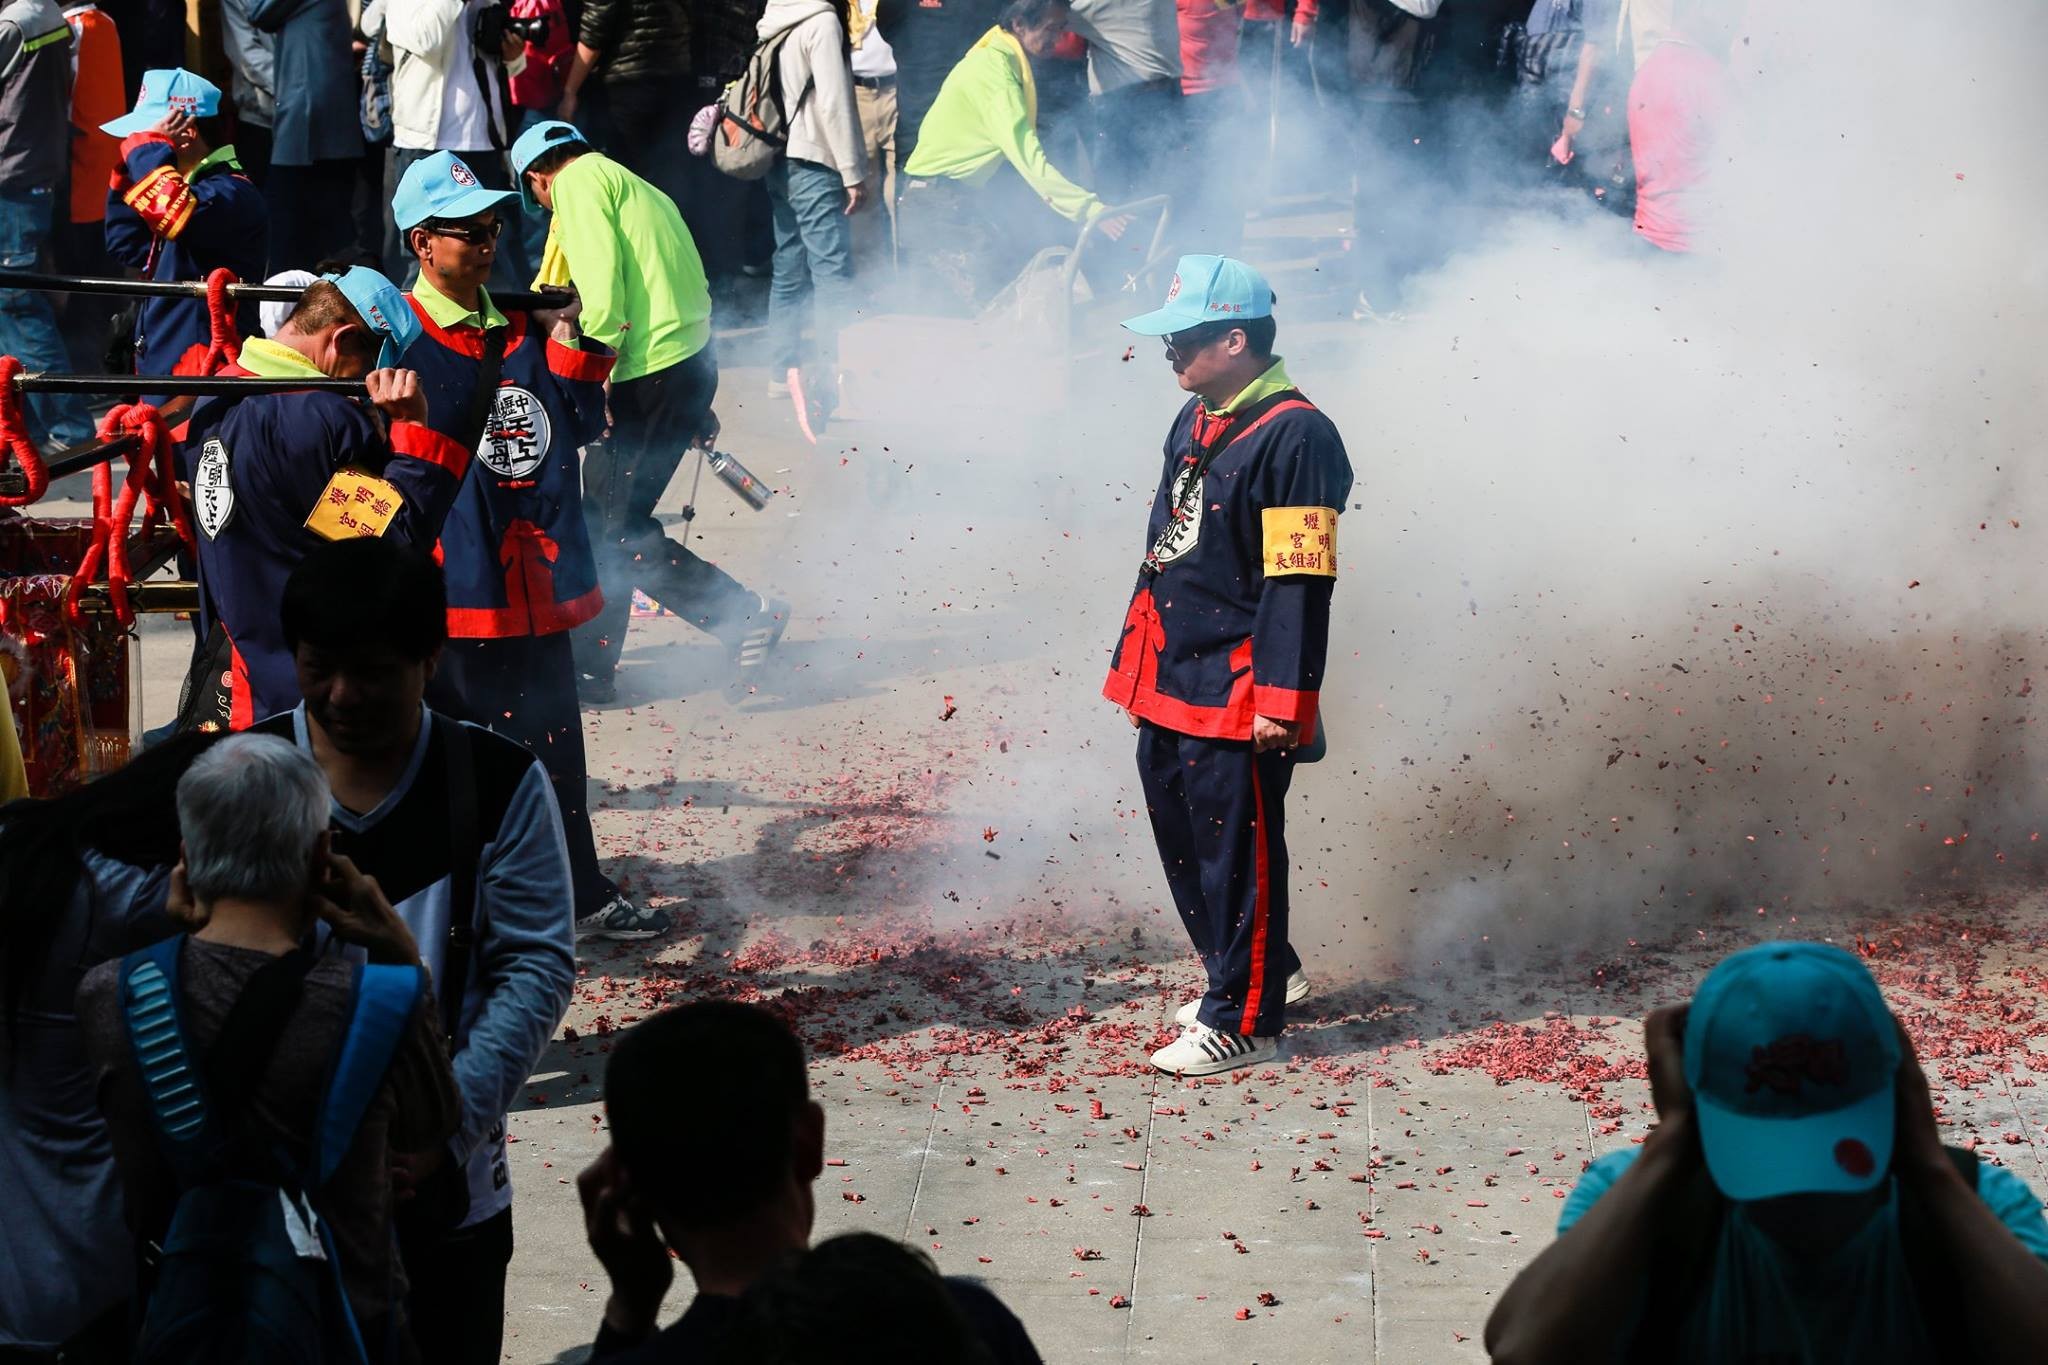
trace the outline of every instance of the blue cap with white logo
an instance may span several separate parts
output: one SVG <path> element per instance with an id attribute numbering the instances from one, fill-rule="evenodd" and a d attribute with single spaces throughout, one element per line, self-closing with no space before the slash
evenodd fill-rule
<path id="1" fill-rule="evenodd" d="M 486 188 L 472 170 L 451 151 L 439 151 L 410 165 L 402 176 L 392 203 L 395 222 L 402 233 L 432 219 L 459 220 L 481 214 L 516 196 L 514 191 Z"/>
<path id="2" fill-rule="evenodd" d="M 588 151 L 588 140 L 575 125 L 561 120 L 550 120 L 535 124 L 524 132 L 514 143 L 509 154 L 513 174 L 518 181 L 521 199 L 528 210 L 537 212 L 540 207 L 525 179 L 527 169 L 546 152 L 558 146 L 574 143 L 583 144 Z"/>
<path id="3" fill-rule="evenodd" d="M 423 333 L 423 326 L 402 293 L 383 275 L 369 267 L 355 266 L 343 273 L 322 275 L 320 279 L 335 284 L 371 329 L 383 335 L 383 344 L 376 368 L 390 368 L 398 364 L 407 349 Z"/>
<path id="4" fill-rule="evenodd" d="M 1235 322 L 1271 316 L 1275 295 L 1263 276 L 1245 263 L 1225 256 L 1204 254 L 1181 256 L 1163 307 L 1122 323 L 1125 328 L 1140 335 L 1163 336 L 1212 322 Z"/>
<path id="5" fill-rule="evenodd" d="M 134 108 L 127 114 L 100 125 L 100 131 L 117 138 L 125 138 L 133 134 L 150 130 L 173 112 L 183 113 L 196 118 L 212 116 L 219 111 L 222 91 L 203 77 L 181 68 L 147 70 L 143 75 Z"/>
<path id="6" fill-rule="evenodd" d="M 1765 943 L 1730 955 L 1708 973 L 1693 997 L 1684 1028 L 1684 1073 L 1692 1092 L 1705 1161 L 1716 1186 L 1732 1201 L 1754 1201 L 1801 1193 L 1854 1193 L 1872 1189 L 1888 1176 L 1893 1152 L 1896 1074 L 1903 1056 L 1896 1025 L 1872 977 L 1860 959 L 1834 946 L 1808 942 Z"/>

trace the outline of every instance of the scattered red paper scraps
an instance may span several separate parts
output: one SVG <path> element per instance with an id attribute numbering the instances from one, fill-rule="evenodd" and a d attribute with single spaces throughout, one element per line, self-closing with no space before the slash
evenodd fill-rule
<path id="1" fill-rule="evenodd" d="M 958 712 L 954 697 L 946 694 L 943 698 L 943 708 L 940 718 L 943 723 L 952 720 Z"/>
<path id="2" fill-rule="evenodd" d="M 1242 1321 L 1246 1321 L 1250 1319 L 1252 1315 L 1249 1307 L 1240 1307 L 1235 1311 L 1234 1316 L 1235 1320 Z"/>
<path id="3" fill-rule="evenodd" d="M 1256 1300 L 1259 1305 L 1265 1307 L 1274 1307 L 1279 1305 L 1280 1301 L 1275 1294 L 1268 1292 L 1261 1292 L 1256 1295 Z"/>

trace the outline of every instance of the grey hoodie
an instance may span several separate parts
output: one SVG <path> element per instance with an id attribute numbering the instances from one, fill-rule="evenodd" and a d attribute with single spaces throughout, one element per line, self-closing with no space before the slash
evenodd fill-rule
<path id="1" fill-rule="evenodd" d="M 796 25 L 780 52 L 785 111 L 790 115 L 788 157 L 812 162 L 836 171 L 845 186 L 863 184 L 868 173 L 840 11 L 826 0 L 770 0 L 756 29 L 761 41 Z"/>

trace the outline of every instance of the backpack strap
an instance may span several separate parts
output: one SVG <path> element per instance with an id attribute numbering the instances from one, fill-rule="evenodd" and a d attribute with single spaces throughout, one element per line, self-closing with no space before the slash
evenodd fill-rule
<path id="1" fill-rule="evenodd" d="M 307 1171 L 306 1187 L 316 1190 L 326 1185 L 346 1154 L 369 1106 L 379 1091 L 399 1043 L 421 998 L 426 978 L 422 969 L 415 965 L 359 965 L 355 970 L 352 1011 L 346 1036 L 329 1078 L 315 1130 L 312 1159 Z"/>
<path id="2" fill-rule="evenodd" d="M 210 1130 L 202 1081 L 187 1044 L 180 1005 L 180 959 L 185 936 L 177 935 L 126 955 L 121 972 L 121 1001 L 128 1037 L 156 1131 L 167 1156 L 182 1182 L 198 1167 Z"/>

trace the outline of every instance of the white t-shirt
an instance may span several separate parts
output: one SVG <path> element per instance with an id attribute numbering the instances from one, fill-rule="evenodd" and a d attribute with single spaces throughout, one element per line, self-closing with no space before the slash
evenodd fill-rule
<path id="1" fill-rule="evenodd" d="M 851 51 L 851 72 L 857 77 L 875 79 L 897 75 L 897 67 L 892 48 L 874 23 L 877 0 L 858 0 L 858 10 L 865 26 L 860 44 Z"/>
<path id="2" fill-rule="evenodd" d="M 467 4 L 453 31 L 435 148 L 467 153 L 493 148 L 492 119 L 501 131 L 506 127 L 501 102 L 502 96 L 496 62 L 485 62 L 483 83 L 477 79 L 472 34 L 475 6 Z"/>

